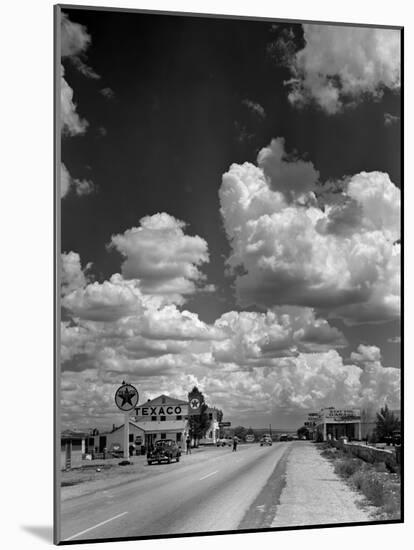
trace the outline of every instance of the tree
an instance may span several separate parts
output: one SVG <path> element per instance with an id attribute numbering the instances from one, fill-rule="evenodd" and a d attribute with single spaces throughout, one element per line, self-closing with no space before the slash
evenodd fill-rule
<path id="1" fill-rule="evenodd" d="M 204 437 L 210 427 L 211 422 L 207 413 L 208 407 L 206 403 L 203 395 L 195 385 L 192 391 L 187 395 L 189 396 L 195 392 L 199 393 L 201 403 L 200 412 L 199 414 L 189 415 L 188 421 L 189 423 L 189 429 L 190 437 L 194 439 L 195 445 L 198 445 L 198 440 Z"/>
<path id="2" fill-rule="evenodd" d="M 307 438 L 305 439 L 309 439 L 310 435 L 310 433 L 307 427 L 306 426 L 302 426 L 297 430 L 297 434 L 299 438 L 303 437 L 304 436 Z"/>
<path id="3" fill-rule="evenodd" d="M 247 429 L 244 427 L 242 426 L 238 426 L 234 428 L 234 435 L 241 439 L 245 440 L 244 439 L 247 433 Z"/>
<path id="4" fill-rule="evenodd" d="M 376 437 L 379 441 L 383 441 L 392 436 L 392 432 L 400 430 L 400 421 L 393 412 L 389 410 L 386 404 L 377 414 L 375 433 Z"/>

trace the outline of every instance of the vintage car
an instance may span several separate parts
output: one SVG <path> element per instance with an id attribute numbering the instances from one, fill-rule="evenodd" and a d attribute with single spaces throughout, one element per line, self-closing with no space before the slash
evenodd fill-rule
<path id="1" fill-rule="evenodd" d="M 264 434 L 260 440 L 260 446 L 272 446 L 272 439 L 270 435 L 271 434 Z"/>
<path id="2" fill-rule="evenodd" d="M 170 439 L 166 439 L 164 440 L 160 440 L 156 442 L 153 448 L 148 451 L 147 456 L 147 461 L 150 466 L 153 462 L 157 462 L 159 464 L 164 461 L 164 462 L 171 463 L 174 458 L 178 463 L 181 455 L 181 449 L 177 446 L 176 442 Z"/>

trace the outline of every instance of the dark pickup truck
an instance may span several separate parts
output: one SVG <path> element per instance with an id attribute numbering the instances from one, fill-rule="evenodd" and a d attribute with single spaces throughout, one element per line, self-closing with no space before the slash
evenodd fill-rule
<path id="1" fill-rule="evenodd" d="M 147 456 L 147 461 L 150 466 L 154 462 L 160 463 L 163 462 L 171 463 L 174 458 L 178 463 L 181 455 L 181 449 L 177 446 L 176 442 L 170 439 L 163 440 L 157 441 L 154 447 L 148 451 Z"/>

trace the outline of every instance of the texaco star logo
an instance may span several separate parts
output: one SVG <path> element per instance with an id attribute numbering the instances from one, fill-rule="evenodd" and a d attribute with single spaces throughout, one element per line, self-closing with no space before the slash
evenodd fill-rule
<path id="1" fill-rule="evenodd" d="M 135 387 L 130 384 L 123 384 L 116 392 L 115 397 L 115 401 L 118 408 L 122 411 L 127 412 L 135 408 L 138 402 L 139 397 L 138 392 Z"/>
<path id="2" fill-rule="evenodd" d="M 190 407 L 193 409 L 198 409 L 200 406 L 200 400 L 196 398 L 192 398 L 190 402 Z"/>

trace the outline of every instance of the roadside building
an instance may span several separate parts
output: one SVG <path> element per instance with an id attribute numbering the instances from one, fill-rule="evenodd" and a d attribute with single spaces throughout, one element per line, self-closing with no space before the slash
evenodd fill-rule
<path id="1" fill-rule="evenodd" d="M 179 447 L 183 446 L 188 429 L 188 401 L 181 400 L 162 394 L 156 398 L 148 401 L 135 409 L 134 424 L 143 431 L 144 444 L 146 448 L 152 446 L 156 441 L 166 439 L 172 439 L 177 443 Z"/>
<path id="2" fill-rule="evenodd" d="M 109 454 L 114 453 L 119 453 L 123 452 L 124 432 L 125 424 L 123 424 L 115 428 L 109 433 L 103 434 L 99 436 L 99 449 L 97 452 L 101 453 L 106 450 Z M 133 449 L 139 453 L 143 444 L 145 435 L 143 429 L 136 424 L 133 420 L 129 420 L 129 444 Z"/>
<path id="3" fill-rule="evenodd" d="M 207 410 L 208 418 L 209 416 L 210 425 L 205 437 L 198 442 L 202 445 L 208 445 L 213 444 L 214 446 L 219 438 L 220 429 L 219 424 L 219 417 L 220 411 L 214 407 L 209 407 Z"/>
<path id="4" fill-rule="evenodd" d="M 338 409 L 334 407 L 322 408 L 315 419 L 314 434 L 314 439 L 320 439 L 324 441 L 331 439 L 339 439 L 346 436 L 349 440 L 362 440 L 361 423 L 361 414 L 360 409 Z"/>
<path id="5" fill-rule="evenodd" d="M 88 433 L 86 432 L 75 431 L 67 429 L 61 432 L 61 468 L 71 467 L 80 465 L 86 453 Z"/>
<path id="6" fill-rule="evenodd" d="M 142 447 L 148 448 L 154 445 L 157 440 L 171 439 L 176 442 L 179 447 L 184 447 L 189 428 L 188 423 L 188 401 L 177 399 L 163 394 L 138 406 L 131 414 L 129 422 L 129 444 L 133 447 L 135 452 L 139 453 Z M 110 432 L 92 432 L 86 440 L 86 451 L 94 454 L 106 452 L 110 453 L 123 451 L 124 430 L 124 424 L 116 427 L 115 424 Z M 219 430 L 218 416 L 220 411 L 213 407 L 206 410 L 209 417 L 210 425 L 205 438 L 200 440 L 200 444 L 215 444 L 218 438 Z"/>

